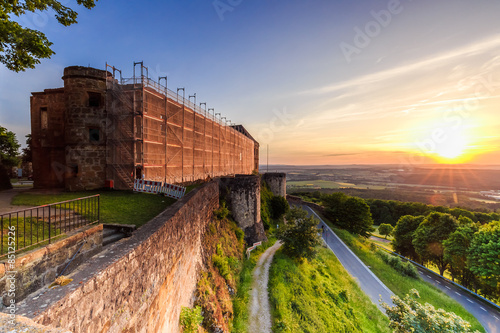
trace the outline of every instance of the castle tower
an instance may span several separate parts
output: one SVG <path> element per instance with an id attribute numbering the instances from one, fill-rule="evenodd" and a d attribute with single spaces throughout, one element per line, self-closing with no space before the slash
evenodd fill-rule
<path id="1" fill-rule="evenodd" d="M 65 133 L 64 137 L 66 143 L 65 156 L 68 174 L 66 175 L 65 186 L 69 191 L 95 189 L 104 187 L 106 178 L 106 109 L 105 104 L 107 71 L 87 67 L 73 66 L 65 68 L 63 77 L 64 83 L 66 110 Z"/>

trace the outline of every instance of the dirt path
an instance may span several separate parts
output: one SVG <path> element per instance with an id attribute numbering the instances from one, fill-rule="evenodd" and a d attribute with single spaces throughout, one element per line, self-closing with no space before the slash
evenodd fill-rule
<path id="1" fill-rule="evenodd" d="M 11 205 L 12 198 L 19 193 L 30 189 L 25 189 L 21 188 L 19 189 L 13 189 L 0 191 L 0 214 L 20 210 L 25 208 L 29 208 L 29 206 L 17 206 Z"/>
<path id="2" fill-rule="evenodd" d="M 253 273 L 253 283 L 250 297 L 249 332 L 270 333 L 272 324 L 268 294 L 268 287 L 269 269 L 274 255 L 281 245 L 281 243 L 277 242 L 262 254 L 257 263 Z"/>

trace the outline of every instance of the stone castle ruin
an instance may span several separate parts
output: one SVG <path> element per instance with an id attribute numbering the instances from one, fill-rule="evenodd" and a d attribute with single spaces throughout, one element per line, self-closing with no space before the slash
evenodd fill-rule
<path id="1" fill-rule="evenodd" d="M 64 88 L 46 89 L 42 92 L 33 92 L 31 98 L 31 116 L 34 188 L 64 188 L 71 191 L 113 187 L 119 189 L 132 189 L 134 179 L 144 179 L 177 183 L 187 183 L 206 178 L 239 174 L 249 174 L 258 169 L 259 155 L 259 144 L 242 125 L 227 124 L 216 113 L 196 104 L 185 98 L 184 88 L 180 88 L 175 92 L 148 77 L 147 68 L 141 63 L 134 63 L 134 77 L 130 79 L 121 79 L 121 71 L 109 65 L 103 70 L 88 67 L 72 66 L 64 69 Z M 140 67 L 140 76 L 135 76 L 136 66 Z"/>

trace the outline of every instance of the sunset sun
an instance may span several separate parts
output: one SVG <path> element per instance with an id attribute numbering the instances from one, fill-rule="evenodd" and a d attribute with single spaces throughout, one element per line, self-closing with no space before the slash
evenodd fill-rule
<path id="1" fill-rule="evenodd" d="M 457 159 L 463 156 L 467 147 L 467 143 L 464 135 L 459 133 L 455 133 L 447 136 L 446 140 L 440 143 L 436 144 L 436 148 L 435 152 L 439 157 L 447 159 Z"/>

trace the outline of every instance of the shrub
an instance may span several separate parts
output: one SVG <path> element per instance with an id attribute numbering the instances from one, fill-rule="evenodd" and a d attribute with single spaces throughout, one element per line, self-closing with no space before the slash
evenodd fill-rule
<path id="1" fill-rule="evenodd" d="M 388 254 L 381 250 L 377 250 L 376 253 L 382 260 L 393 268 L 400 273 L 409 277 L 417 279 L 419 278 L 418 270 L 409 262 L 403 262 L 400 257 L 395 256 Z"/>
<path id="2" fill-rule="evenodd" d="M 428 304 L 422 305 L 417 301 L 420 297 L 417 290 L 412 289 L 408 295 L 402 299 L 397 296 L 392 297 L 395 306 L 391 307 L 385 303 L 382 304 L 388 316 L 391 321 L 390 326 L 397 333 L 416 332 L 414 333 L 439 332 L 472 333 L 471 325 L 453 312 L 447 312 L 441 309 L 435 309 L 432 305 Z"/>
<path id="3" fill-rule="evenodd" d="M 223 200 L 220 205 L 219 209 L 213 211 L 215 216 L 218 220 L 222 220 L 228 216 L 229 214 L 229 210 L 226 206 L 226 204 Z"/>
<path id="4" fill-rule="evenodd" d="M 238 241 L 242 241 L 243 240 L 245 235 L 243 230 L 239 228 L 235 228 L 235 234 L 238 240 Z"/>
<path id="5" fill-rule="evenodd" d="M 180 323 L 182 327 L 184 333 L 194 333 L 198 332 L 198 329 L 203 320 L 202 313 L 201 315 L 202 310 L 200 306 L 196 306 L 196 307 L 192 309 L 187 307 L 182 307 L 180 315 Z"/>

